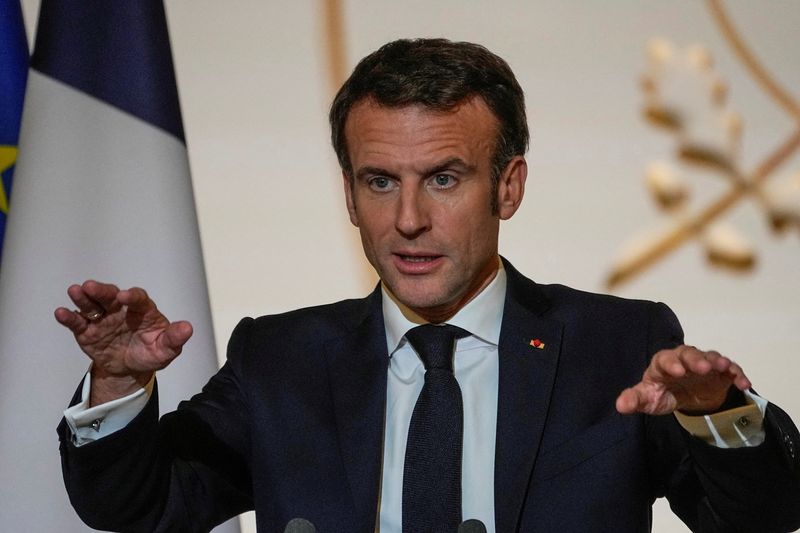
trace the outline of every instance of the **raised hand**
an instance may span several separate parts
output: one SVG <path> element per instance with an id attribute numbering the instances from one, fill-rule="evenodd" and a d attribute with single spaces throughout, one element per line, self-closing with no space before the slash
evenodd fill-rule
<path id="1" fill-rule="evenodd" d="M 71 285 L 67 292 L 77 309 L 73 311 L 63 307 L 56 309 L 55 316 L 57 321 L 72 331 L 80 347 L 92 360 L 92 385 L 91 404 L 95 405 L 130 394 L 147 383 L 155 371 L 164 368 L 181 353 L 183 346 L 193 333 L 191 324 L 185 321 L 171 322 L 160 312 L 144 290 L 140 288 L 121 290 L 114 285 L 89 280 L 80 285 Z"/>
<path id="2" fill-rule="evenodd" d="M 640 382 L 632 387 L 624 390 L 616 400 L 616 409 L 623 414 L 630 414 L 638 412 L 658 415 L 671 413 L 676 410 L 689 414 L 708 414 L 717 411 L 724 403 L 731 384 L 744 392 L 752 385 L 739 365 L 715 351 L 704 352 L 692 346 L 683 345 L 673 349 L 660 351 L 653 357 Z"/>

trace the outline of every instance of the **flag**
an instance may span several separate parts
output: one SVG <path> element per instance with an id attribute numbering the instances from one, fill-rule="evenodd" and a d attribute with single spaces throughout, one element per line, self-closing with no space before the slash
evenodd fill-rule
<path id="1" fill-rule="evenodd" d="M 70 507 L 62 482 L 55 426 L 89 364 L 68 331 L 54 321 L 53 309 L 70 303 L 65 292 L 68 285 L 88 279 L 111 281 L 122 287 L 144 286 L 169 318 L 191 320 L 196 331 L 179 358 L 159 375 L 162 411 L 173 409 L 179 400 L 197 392 L 217 368 L 206 282 L 173 65 L 163 4 L 160 0 L 42 0 L 22 116 L 13 200 L 0 273 L 0 428 L 3 451 L 0 455 L 0 529 L 11 531 L 60 532 L 87 531 Z M 231 531 L 239 527 L 235 519 L 216 531 Z"/>
<path id="2" fill-rule="evenodd" d="M 28 48 L 19 0 L 0 0 L 0 74 L 0 127 L 0 254 L 2 253 L 3 239 L 8 211 L 14 166 L 16 161 L 20 119 L 28 67 Z"/>

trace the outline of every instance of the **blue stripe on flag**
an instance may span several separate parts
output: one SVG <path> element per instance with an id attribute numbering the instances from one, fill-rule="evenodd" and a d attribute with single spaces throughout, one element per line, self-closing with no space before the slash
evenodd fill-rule
<path id="1" fill-rule="evenodd" d="M 19 0 L 0 0 L 0 74 L 0 136 L 0 252 L 2 247 L 11 190 L 13 170 L 16 159 L 16 151 L 19 134 L 19 128 L 28 68 L 28 48 Z"/>
<path id="2" fill-rule="evenodd" d="M 34 52 L 31 59 L 32 68 L 123 110 L 171 133 L 183 141 L 184 135 L 164 8 L 161 0 L 42 0 Z"/>

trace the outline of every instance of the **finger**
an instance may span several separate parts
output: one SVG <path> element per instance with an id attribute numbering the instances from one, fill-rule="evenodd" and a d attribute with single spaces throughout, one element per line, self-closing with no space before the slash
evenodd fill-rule
<path id="1" fill-rule="evenodd" d="M 622 414 L 644 413 L 653 415 L 666 414 L 675 410 L 676 406 L 676 401 L 673 395 L 656 392 L 653 388 L 646 385 L 640 382 L 640 383 L 630 388 L 625 389 L 618 397 L 616 403 L 616 409 Z"/>
<path id="2" fill-rule="evenodd" d="M 671 350 L 662 350 L 654 356 L 651 366 L 651 377 L 654 379 L 679 378 L 683 377 L 689 372 L 700 375 L 707 375 L 710 371 L 715 370 L 720 373 L 725 373 L 729 368 L 730 360 L 713 351 L 709 352 L 702 351 L 693 346 L 683 345 Z"/>
<path id="3" fill-rule="evenodd" d="M 733 384 L 740 390 L 744 391 L 749 389 L 752 387 L 752 383 L 746 375 L 741 367 L 736 362 L 731 362 L 729 367 L 727 373 L 731 376 Z"/>
<path id="4" fill-rule="evenodd" d="M 715 351 L 706 352 L 706 358 L 711 364 L 713 369 L 718 372 L 727 372 L 731 367 L 733 363 L 730 359 L 722 355 Z"/>
<path id="5" fill-rule="evenodd" d="M 103 310 L 112 312 L 118 308 L 119 304 L 117 301 L 117 297 L 120 291 L 116 285 L 112 284 L 104 283 L 93 280 L 88 280 L 81 286 L 85 295 L 95 304 L 100 306 Z"/>
<path id="6" fill-rule="evenodd" d="M 679 357 L 687 370 L 695 374 L 701 375 L 705 375 L 714 370 L 721 372 L 727 371 L 730 361 L 722 357 L 718 352 L 705 352 L 693 347 L 687 347 L 679 353 Z"/>
<path id="7" fill-rule="evenodd" d="M 86 329 L 88 322 L 84 317 L 77 312 L 71 311 L 63 307 L 60 307 L 55 310 L 54 315 L 58 322 L 72 331 L 76 335 L 80 334 Z"/>
<path id="8" fill-rule="evenodd" d="M 742 374 L 737 376 L 734 380 L 734 384 L 738 389 L 742 391 L 746 391 L 752 388 L 752 383 L 746 375 Z"/>
<path id="9" fill-rule="evenodd" d="M 691 347 L 682 346 L 677 348 L 668 350 L 661 350 L 653 357 L 650 364 L 645 372 L 645 378 L 653 381 L 662 382 L 666 381 L 672 378 L 678 378 L 682 377 L 686 374 L 687 368 L 681 357 L 682 352 L 683 352 Z"/>
<path id="10" fill-rule="evenodd" d="M 179 321 L 170 324 L 159 337 L 158 342 L 164 351 L 174 357 L 181 353 L 183 347 L 193 333 L 193 326 L 187 321 Z"/>
<path id="11" fill-rule="evenodd" d="M 633 414 L 639 411 L 639 397 L 636 391 L 632 388 L 627 388 L 621 392 L 616 401 L 616 408 L 619 413 L 624 414 Z"/>
<path id="12" fill-rule="evenodd" d="M 91 305 L 91 301 L 84 291 L 82 285 L 73 284 L 67 288 L 67 293 L 72 302 L 77 306 L 80 306 L 80 304 Z"/>
<path id="13" fill-rule="evenodd" d="M 715 351 L 709 351 L 707 352 L 701 352 L 703 360 L 707 361 L 707 366 L 700 360 L 694 364 L 690 364 L 690 370 L 700 375 L 704 375 L 712 371 L 725 376 L 740 390 L 748 390 L 752 385 L 750 381 L 744 373 L 743 369 L 737 363 Z"/>
<path id="14" fill-rule="evenodd" d="M 96 300 L 90 293 L 94 286 L 98 282 L 89 281 L 81 285 L 73 285 L 69 287 L 67 291 L 68 295 L 78 309 L 81 314 L 85 317 L 104 313 L 106 309 L 101 301 Z"/>
<path id="15" fill-rule="evenodd" d="M 156 307 L 154 303 L 144 289 L 138 287 L 134 287 L 127 290 L 120 291 L 117 295 L 117 299 L 120 304 L 125 305 L 132 311 L 142 313 L 155 309 Z"/>

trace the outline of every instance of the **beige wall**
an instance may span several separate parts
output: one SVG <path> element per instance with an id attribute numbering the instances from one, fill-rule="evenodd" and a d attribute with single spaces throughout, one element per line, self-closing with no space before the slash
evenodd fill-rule
<path id="1" fill-rule="evenodd" d="M 731 86 L 731 104 L 744 116 L 743 163 L 748 170 L 798 126 L 765 95 L 731 54 L 703 3 L 694 0 L 652 1 L 631 0 L 353 1 L 343 2 L 349 63 L 389 40 L 401 36 L 439 36 L 480 42 L 509 60 L 526 89 L 533 137 L 527 198 L 522 210 L 502 229 L 501 251 L 523 271 L 538 281 L 563 283 L 587 290 L 603 290 L 603 280 L 620 247 L 633 235 L 669 222 L 650 202 L 643 185 L 643 167 L 654 159 L 668 157 L 673 146 L 669 136 L 646 125 L 640 114 L 642 99 L 637 82 L 645 66 L 644 43 L 657 34 L 682 44 L 706 42 Z M 221 354 L 230 331 L 241 316 L 266 314 L 367 293 L 376 280 L 362 258 L 357 235 L 346 219 L 337 167 L 329 145 L 325 115 L 330 96 L 320 2 L 168 0 L 167 5 L 200 221 L 216 334 Z M 740 360 L 759 391 L 800 418 L 800 397 L 796 394 L 800 337 L 799 230 L 776 240 L 757 205 L 747 200 L 725 217 L 758 245 L 758 266 L 753 274 L 735 275 L 707 267 L 699 244 L 691 242 L 617 292 L 621 295 L 666 301 L 679 314 L 690 343 L 715 348 Z M 736 0 L 725 3 L 748 41 L 786 87 L 800 88 L 796 41 L 800 7 L 797 2 Z M 711 197 L 725 185 L 700 172 L 692 182 L 698 197 Z M 656 531 L 687 531 L 666 514 L 663 504 L 658 510 Z M 800 172 L 800 158 L 793 157 L 778 175 Z M 37 8 L 35 0 L 24 2 L 30 24 Z"/>

